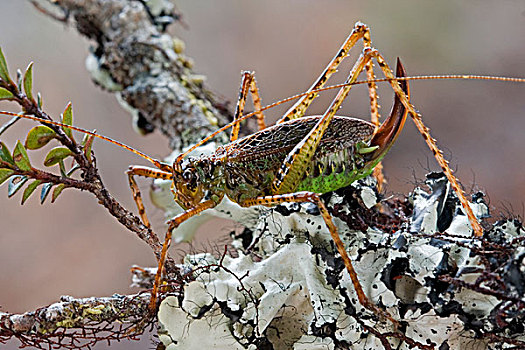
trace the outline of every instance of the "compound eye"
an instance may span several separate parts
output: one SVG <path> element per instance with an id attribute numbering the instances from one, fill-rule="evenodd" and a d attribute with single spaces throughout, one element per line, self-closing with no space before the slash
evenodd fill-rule
<path id="1" fill-rule="evenodd" d="M 194 173 L 190 170 L 188 169 L 184 171 L 182 175 L 183 179 L 188 182 L 192 182 L 194 179 Z"/>

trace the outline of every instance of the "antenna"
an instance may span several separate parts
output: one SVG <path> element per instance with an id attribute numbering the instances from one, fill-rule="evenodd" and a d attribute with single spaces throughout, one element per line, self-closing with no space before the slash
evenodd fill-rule
<path id="1" fill-rule="evenodd" d="M 253 112 L 240 116 L 236 121 L 228 123 L 200 141 L 178 156 L 176 161 L 179 162 L 191 152 L 216 136 L 234 125 L 255 115 L 256 113 L 267 110 L 282 104 L 312 93 L 316 93 L 339 88 L 350 85 L 359 85 L 371 83 L 388 82 L 394 80 L 400 81 L 413 80 L 449 80 L 453 79 L 462 80 L 487 80 L 505 82 L 510 82 L 525 83 L 525 78 L 505 77 L 496 76 L 476 75 L 456 74 L 454 75 L 431 75 L 417 76 L 399 77 L 394 79 L 386 78 L 381 78 L 370 80 L 362 80 L 351 83 L 345 83 L 333 85 L 302 93 L 297 94 L 275 102 Z M 0 111 L 0 114 L 37 121 L 43 124 L 48 124 L 66 128 L 90 135 L 111 143 L 127 150 L 150 162 L 158 168 L 164 170 L 168 167 L 171 169 L 169 165 L 151 157 L 140 151 L 123 143 L 106 136 L 75 126 L 67 125 L 56 121 L 40 118 L 33 115 L 29 115 L 4 111 Z"/>
<path id="2" fill-rule="evenodd" d="M 153 164 L 159 168 L 162 168 L 165 164 L 125 144 L 108 137 L 96 133 L 76 126 L 73 126 L 51 120 L 40 118 L 33 115 L 28 115 L 20 113 L 16 113 L 5 111 L 0 111 L 0 114 L 27 119 L 37 121 L 45 125 L 46 124 L 58 126 L 64 128 L 69 128 L 69 129 L 84 133 L 106 141 L 121 147 L 149 161 Z"/>

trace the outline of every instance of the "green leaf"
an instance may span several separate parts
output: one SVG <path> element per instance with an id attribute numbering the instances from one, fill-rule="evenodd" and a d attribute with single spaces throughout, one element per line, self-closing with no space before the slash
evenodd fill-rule
<path id="1" fill-rule="evenodd" d="M 54 203 L 57 198 L 62 192 L 65 187 L 66 187 L 65 184 L 58 184 L 53 191 L 51 202 L 52 203 Z"/>
<path id="2" fill-rule="evenodd" d="M 90 136 L 89 134 L 84 134 L 82 141 L 81 140 L 81 145 L 84 146 L 85 146 Z"/>
<path id="3" fill-rule="evenodd" d="M 23 205 L 26 201 L 36 189 L 39 184 L 40 186 L 41 180 L 35 180 L 27 186 L 23 193 L 22 198 L 21 204 Z"/>
<path id="4" fill-rule="evenodd" d="M 84 153 L 89 162 L 93 161 L 92 160 L 91 154 L 93 142 L 95 138 L 95 136 L 93 135 L 86 135 L 87 137 L 84 146 Z"/>
<path id="5" fill-rule="evenodd" d="M 72 151 L 65 147 L 56 147 L 51 150 L 46 156 L 45 160 L 44 161 L 44 165 L 49 167 L 58 163 L 62 160 L 68 157 L 73 155 Z"/>
<path id="6" fill-rule="evenodd" d="M 62 123 L 66 125 L 72 125 L 72 120 L 73 116 L 72 111 L 72 106 L 71 102 L 69 102 L 64 111 L 62 115 Z M 64 132 L 68 135 L 68 137 L 72 139 L 72 130 L 68 128 L 64 127 L 61 128 L 65 131 Z"/>
<path id="7" fill-rule="evenodd" d="M 18 140 L 13 153 L 13 158 L 18 168 L 25 171 L 29 171 L 33 169 L 32 168 L 25 147 Z"/>
<path id="8" fill-rule="evenodd" d="M 8 70 L 7 63 L 1 48 L 0 49 L 0 78 L 5 82 L 9 82 L 10 80 Z"/>
<path id="9" fill-rule="evenodd" d="M 16 194 L 19 189 L 23 186 L 28 179 L 26 176 L 22 175 L 16 175 L 11 177 L 8 184 L 8 197 L 11 197 Z"/>
<path id="10" fill-rule="evenodd" d="M 32 72 L 33 62 L 30 62 L 28 66 L 24 75 L 23 82 L 24 90 L 26 95 L 29 99 L 33 101 L 32 88 Z"/>
<path id="11" fill-rule="evenodd" d="M 0 159 L 4 160 L 3 161 L 8 163 L 14 166 L 16 165 L 6 145 L 2 142 L 0 142 Z"/>
<path id="12" fill-rule="evenodd" d="M 45 183 L 42 187 L 41 193 L 40 196 L 40 200 L 41 204 L 43 204 L 49 193 L 51 188 L 54 185 L 51 183 Z"/>
<path id="13" fill-rule="evenodd" d="M 9 99 L 14 98 L 14 96 L 11 92 L 4 88 L 0 88 L 0 100 Z"/>
<path id="14" fill-rule="evenodd" d="M 51 140 L 56 137 L 56 133 L 50 128 L 44 125 L 40 125 L 32 128 L 29 132 L 26 139 L 25 144 L 25 148 L 32 150 L 38 149 L 44 146 Z"/>
<path id="15" fill-rule="evenodd" d="M 14 170 L 4 168 L 0 168 L 0 184 L 1 184 L 7 180 L 12 174 L 13 176 Z"/>

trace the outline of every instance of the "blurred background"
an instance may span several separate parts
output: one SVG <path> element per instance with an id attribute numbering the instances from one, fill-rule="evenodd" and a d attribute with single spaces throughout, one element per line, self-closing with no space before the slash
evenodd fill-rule
<path id="1" fill-rule="evenodd" d="M 208 87 L 235 105 L 241 70 L 255 70 L 264 105 L 305 90 L 321 72 L 359 19 L 370 26 L 374 45 L 393 66 L 397 56 L 402 58 L 409 75 L 462 73 L 524 77 L 525 70 L 525 2 L 518 0 L 497 0 L 449 2 L 411 1 L 269 0 L 265 1 L 202 0 L 175 2 L 189 27 L 173 26 L 170 32 L 186 41 L 186 54 L 195 60 L 195 71 L 206 75 Z M 79 297 L 131 293 L 129 268 L 133 264 L 154 266 L 154 256 L 146 245 L 126 230 L 89 194 L 67 189 L 54 204 L 40 205 L 36 195 L 21 208 L 19 194 L 8 200 L 5 184 L 0 190 L 0 311 L 22 312 L 55 302 L 63 293 Z M 486 191 L 495 216 L 510 212 L 523 217 L 525 182 L 523 171 L 525 164 L 525 85 L 482 81 L 423 81 L 411 83 L 412 99 L 467 190 L 475 186 Z M 69 101 L 73 101 L 75 124 L 115 138 L 159 158 L 169 153 L 166 140 L 156 133 L 143 138 L 132 131 L 129 115 L 121 109 L 114 97 L 94 86 L 83 64 L 90 44 L 75 31 L 39 13 L 26 1 L 0 1 L 0 42 L 12 73 L 34 60 L 34 89 L 42 92 L 46 111 L 57 117 Z M 412 123 L 408 120 L 404 131 L 384 161 L 389 192 L 400 193 L 413 189 L 414 175 L 420 179 L 428 169 L 438 169 L 436 162 Z M 94 147 L 105 184 L 116 198 L 127 208 L 135 208 L 124 173 L 129 164 L 144 164 L 139 158 L 97 139 Z M 354 88 L 340 114 L 370 118 L 366 87 Z M 18 138 L 24 138 L 32 123 L 20 122 L 1 138 L 11 148 Z M 383 85 L 380 92 L 383 117 L 389 113 L 393 92 Z M 147 209 L 158 232 L 162 232 L 163 213 L 148 204 Z M 356 54 L 342 66 L 331 83 L 343 82 Z M 204 227 L 197 237 L 196 249 L 214 243 Z M 114 348 L 152 348 L 147 336 L 140 343 L 116 344 Z M 328 94 L 311 108 L 310 113 L 321 113 L 332 96 Z M 276 120 L 287 106 L 267 112 L 267 117 Z M 225 222 L 219 232 L 225 236 L 235 225 Z M 15 108 L 2 103 L 1 109 Z M 174 248 L 180 253 L 188 246 Z"/>

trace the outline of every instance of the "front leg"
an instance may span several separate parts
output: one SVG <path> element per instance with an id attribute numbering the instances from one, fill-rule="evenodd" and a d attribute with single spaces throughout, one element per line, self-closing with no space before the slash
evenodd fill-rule
<path id="1" fill-rule="evenodd" d="M 140 176 L 159 179 L 171 180 L 173 176 L 172 173 L 167 172 L 148 167 L 142 166 L 130 166 L 126 173 L 128 176 L 129 185 L 132 191 L 133 198 L 137 206 L 138 211 L 143 223 L 146 227 L 151 228 L 150 222 L 147 217 L 140 190 L 133 176 Z"/>
<path id="2" fill-rule="evenodd" d="M 151 313 L 155 313 L 157 306 L 157 297 L 162 279 L 162 275 L 167 255 L 167 253 L 171 243 L 173 230 L 177 228 L 183 222 L 207 209 L 215 207 L 221 200 L 222 198 L 216 201 L 214 200 L 208 200 L 199 204 L 199 205 L 186 211 L 167 221 L 168 227 L 162 249 L 160 258 L 158 262 L 158 268 L 155 276 L 155 280 L 151 294 L 151 298 L 149 307 Z"/>

